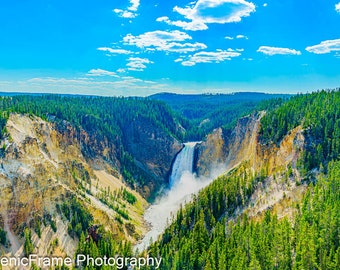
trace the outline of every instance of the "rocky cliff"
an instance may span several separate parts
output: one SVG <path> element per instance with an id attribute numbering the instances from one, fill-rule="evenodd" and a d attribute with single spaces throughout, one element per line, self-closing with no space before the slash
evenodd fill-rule
<path id="1" fill-rule="evenodd" d="M 265 114 L 265 112 L 260 112 L 239 119 L 235 128 L 231 131 L 227 131 L 220 128 L 216 129 L 213 133 L 209 134 L 205 140 L 197 146 L 197 158 L 195 164 L 195 169 L 199 175 L 207 175 L 211 169 L 211 166 L 215 164 L 223 164 L 228 170 L 243 162 L 248 161 L 250 165 L 256 170 L 265 168 L 268 175 L 279 168 L 283 168 L 293 161 L 295 167 L 299 153 L 303 152 L 305 138 L 304 137 L 301 126 L 299 126 L 287 134 L 278 146 L 274 144 L 268 145 L 262 145 L 259 141 L 260 120 Z"/>
<path id="2" fill-rule="evenodd" d="M 77 238 L 70 234 L 69 221 L 61 211 L 60 206 L 74 198 L 93 216 L 94 223 L 101 224 L 121 239 L 128 239 L 134 242 L 143 234 L 146 228 L 142 217 L 143 211 L 147 204 L 145 200 L 136 192 L 127 187 L 119 173 L 105 157 L 116 150 L 107 148 L 108 142 L 98 142 L 98 151 L 103 155 L 102 159 L 96 152 L 96 158 L 91 161 L 84 150 L 84 144 L 95 144 L 89 134 L 84 131 L 79 132 L 67 122 L 51 123 L 34 116 L 11 114 L 6 125 L 7 134 L 0 144 L 1 148 L 0 187 L 1 200 L 0 205 L 0 219 L 1 227 L 5 231 L 7 239 L 5 244 L 0 246 L 2 254 L 22 256 L 24 251 L 24 228 L 31 228 L 32 235 L 31 239 L 35 252 L 42 255 L 51 254 L 73 256 L 77 245 Z M 123 194 L 129 194 L 130 198 L 134 198 L 133 203 L 127 201 Z M 87 149 L 96 149 L 86 145 Z"/>
<path id="3" fill-rule="evenodd" d="M 166 184 L 170 173 L 172 163 L 177 153 L 183 148 L 183 144 L 176 139 L 159 126 L 155 126 L 153 122 L 143 116 L 139 116 L 133 121 L 127 124 L 123 131 L 125 140 L 124 141 L 126 149 L 131 155 L 139 168 L 146 172 L 153 181 L 149 182 L 148 186 L 152 189 L 152 186 L 158 186 Z"/>
<path id="4" fill-rule="evenodd" d="M 127 171 L 134 179 L 133 184 L 144 197 L 148 198 L 163 185 L 166 185 L 172 162 L 178 152 L 182 149 L 183 145 L 170 134 L 149 119 L 140 116 L 125 125 L 122 129 L 121 137 L 111 140 L 94 130 L 86 131 L 83 129 L 75 129 L 68 121 L 56 122 L 56 129 L 61 134 L 60 143 L 61 145 L 69 143 L 69 138 L 74 138 L 78 143 L 82 154 L 86 161 L 93 166 L 98 166 L 103 160 L 116 170 L 120 172 Z"/>
<path id="5" fill-rule="evenodd" d="M 256 175 L 263 178 L 263 182 L 257 186 L 248 206 L 237 210 L 236 213 L 244 212 L 247 208 L 249 215 L 256 215 L 269 208 L 275 207 L 281 216 L 292 213 L 288 209 L 287 205 L 291 206 L 302 197 L 303 192 L 307 186 L 304 185 L 300 186 L 300 176 L 297 166 L 298 159 L 305 148 L 305 139 L 301 125 L 290 131 L 282 140 L 278 146 L 274 144 L 264 145 L 259 142 L 260 119 L 265 115 L 265 111 L 240 118 L 235 128 L 231 131 L 226 131 L 221 128 L 217 129 L 205 139 L 202 143 L 197 146 L 197 156 L 195 164 L 195 168 L 198 175 L 209 175 L 219 165 L 224 167 L 227 172 L 234 168 L 248 174 Z"/>
<path id="6" fill-rule="evenodd" d="M 259 122 L 263 114 L 264 113 L 255 114 L 240 118 L 237 123 L 236 127 L 231 131 L 220 128 L 216 129 L 210 134 L 207 137 L 202 143 L 197 145 L 197 159 L 195 163 L 195 168 L 199 176 L 200 175 L 208 175 L 211 169 L 211 166 L 215 164 L 223 164 L 227 170 L 231 168 L 245 160 L 254 159 L 256 154 L 257 139 L 259 127 Z"/>

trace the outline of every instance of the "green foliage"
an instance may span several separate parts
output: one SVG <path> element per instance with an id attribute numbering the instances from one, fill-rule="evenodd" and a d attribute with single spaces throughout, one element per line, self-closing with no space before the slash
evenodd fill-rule
<path id="1" fill-rule="evenodd" d="M 261 101 L 271 99 L 282 95 L 271 95 L 259 93 L 238 93 L 231 95 L 175 95 L 176 98 L 159 99 L 165 101 L 168 105 L 156 100 L 157 97 L 146 98 L 100 97 L 49 95 L 21 95 L 0 98 L 0 129 L 3 130 L 0 137 L 5 133 L 5 125 L 10 113 L 13 112 L 39 116 L 43 119 L 57 124 L 57 128 L 64 132 L 68 132 L 66 125 L 70 124 L 77 129 L 77 137 L 81 146 L 84 156 L 88 158 L 95 158 L 98 152 L 105 152 L 104 158 L 120 171 L 127 183 L 132 187 L 142 187 L 146 185 L 150 186 L 150 175 L 138 166 L 134 158 L 128 151 L 127 136 L 131 136 L 129 130 L 134 123 L 140 123 L 145 126 L 149 126 L 153 129 L 158 129 L 180 140 L 200 140 L 215 128 L 222 126 L 227 129 L 232 128 L 239 117 L 254 111 Z M 76 168 L 77 164 L 71 164 L 74 177 L 87 180 L 89 176 L 83 175 L 82 168 Z M 89 137 L 85 137 L 81 130 L 85 130 Z M 180 128 L 181 124 L 185 129 Z"/>
<path id="2" fill-rule="evenodd" d="M 99 198 L 101 202 L 102 202 L 112 209 L 113 210 L 119 215 L 125 219 L 125 220 L 129 220 L 130 219 L 129 215 L 127 211 L 121 208 L 120 204 L 116 203 L 114 199 L 113 201 L 109 194 L 109 197 L 104 197 L 102 196 Z M 118 217 L 115 219 L 121 223 L 123 223 L 121 219 Z"/>
<path id="3" fill-rule="evenodd" d="M 7 236 L 6 231 L 4 231 L 1 227 L 0 229 L 0 244 L 5 245 L 7 242 Z"/>
<path id="4" fill-rule="evenodd" d="M 78 248 L 76 254 L 81 254 L 88 255 L 95 258 L 99 257 L 103 258 L 104 256 L 109 257 L 114 257 L 117 255 L 119 255 L 127 258 L 132 256 L 132 249 L 131 244 L 132 243 L 120 240 L 118 242 L 111 233 L 104 231 L 101 226 L 98 230 L 98 234 L 101 234 L 101 239 L 95 243 L 92 238 L 86 239 L 84 234 L 81 235 L 79 242 Z M 106 270 L 117 269 L 110 266 L 98 266 L 92 267 L 92 265 L 83 265 L 80 269 L 95 269 Z"/>
<path id="5" fill-rule="evenodd" d="M 0 98 L 0 131 L 3 130 L 0 134 L 0 139 L 2 138 L 5 126 L 9 113 L 13 112 L 39 116 L 45 120 L 57 123 L 57 128 L 62 131 L 69 132 L 65 128 L 65 124 L 70 124 L 77 129 L 77 137 L 82 147 L 82 151 L 85 156 L 89 158 L 95 157 L 97 153 L 106 149 L 111 149 L 104 158 L 114 166 L 121 164 L 119 168 L 125 179 L 132 187 L 146 184 L 150 178 L 144 171 L 137 166 L 134 160 L 127 151 L 127 131 L 130 125 L 137 122 L 148 123 L 152 128 L 156 128 L 162 130 L 166 134 L 170 135 L 179 139 L 183 139 L 183 133 L 178 127 L 178 121 L 171 110 L 164 103 L 157 101 L 143 98 L 103 97 L 67 96 L 54 95 L 19 95 L 17 96 Z M 85 138 L 82 134 L 81 130 L 85 130 L 90 138 Z M 75 168 L 75 176 L 77 176 L 77 168 Z M 82 142 L 88 140 L 86 144 Z"/>
<path id="6" fill-rule="evenodd" d="M 30 270 L 40 270 L 40 269 L 36 264 L 32 263 Z"/>
<path id="7" fill-rule="evenodd" d="M 56 223 L 54 219 L 51 219 L 50 224 L 51 227 L 54 232 L 58 231 L 57 230 Z"/>
<path id="8" fill-rule="evenodd" d="M 272 106 L 273 102 L 268 102 L 268 100 L 276 100 L 275 104 L 280 104 L 282 100 L 281 98 L 288 97 L 290 95 L 272 95 L 261 93 L 248 93 L 223 94 L 182 95 L 167 93 L 162 93 L 154 95 L 149 98 L 153 99 L 160 100 L 168 104 L 179 116 L 177 117 L 186 131 L 184 139 L 188 141 L 201 140 L 214 129 L 222 126 L 226 129 L 230 129 L 234 127 L 237 119 L 252 112 L 256 109 L 266 109 L 268 105 Z"/>
<path id="9" fill-rule="evenodd" d="M 24 250 L 25 256 L 28 256 L 33 253 L 34 249 L 34 248 L 31 238 L 31 233 L 30 229 L 26 228 L 25 227 L 24 234 Z"/>
<path id="10" fill-rule="evenodd" d="M 180 209 L 175 220 L 160 239 L 149 248 L 150 254 L 154 256 L 160 255 L 163 259 L 161 269 L 212 269 L 216 270 L 225 269 L 321 269 L 339 269 L 340 239 L 339 235 L 340 221 L 340 162 L 330 162 L 328 169 L 328 175 L 321 175 L 316 185 L 311 185 L 303 200 L 302 205 L 295 216 L 292 222 L 285 218 L 281 219 L 267 211 L 260 222 L 249 219 L 245 214 L 235 220 L 231 218 L 236 207 L 241 204 L 242 193 L 246 194 L 256 182 L 251 176 L 241 176 L 231 175 L 220 178 L 202 192 L 186 207 Z"/>
<path id="11" fill-rule="evenodd" d="M 41 237 L 41 223 L 39 219 L 35 222 L 34 229 L 34 230 L 37 234 L 40 239 Z"/>
<path id="12" fill-rule="evenodd" d="M 306 150 L 303 154 L 302 160 L 300 164 L 301 168 L 306 172 L 317 167 L 321 164 L 326 165 L 330 160 L 339 158 L 340 152 L 340 96 L 340 90 L 334 90 L 332 91 L 322 91 L 305 95 L 300 94 L 292 98 L 287 102 L 278 107 L 272 109 L 261 119 L 260 140 L 261 144 L 269 144 L 273 143 L 278 145 L 287 133 L 299 125 L 302 125 L 306 139 Z"/>
<path id="13" fill-rule="evenodd" d="M 123 192 L 123 196 L 124 200 L 125 200 L 129 203 L 131 204 L 135 204 L 137 200 L 137 199 L 132 193 L 128 191 L 124 188 Z"/>
<path id="14" fill-rule="evenodd" d="M 11 98 L 7 97 L 0 97 L 0 139 L 4 139 L 3 138 L 6 132 L 6 128 L 5 127 L 7 120 L 9 116 L 9 112 L 8 109 L 11 105 Z"/>
<path id="15" fill-rule="evenodd" d="M 69 222 L 68 232 L 70 236 L 75 237 L 80 237 L 82 232 L 87 232 L 88 227 L 89 228 L 93 221 L 93 217 L 92 216 L 77 199 L 73 196 L 69 200 L 64 202 L 60 207 L 62 213 L 70 223 Z"/>

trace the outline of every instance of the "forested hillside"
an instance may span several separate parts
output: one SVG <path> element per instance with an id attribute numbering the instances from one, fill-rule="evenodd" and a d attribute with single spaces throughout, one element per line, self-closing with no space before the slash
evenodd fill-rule
<path id="1" fill-rule="evenodd" d="M 145 98 L 106 97 L 61 95 L 16 95 L 2 97 L 0 101 L 0 109 L 2 113 L 0 117 L 0 139 L 6 132 L 5 127 L 7 119 L 12 112 L 39 116 L 45 120 L 57 123 L 62 130 L 65 120 L 77 129 L 79 139 L 82 143 L 82 150 L 86 157 L 93 159 L 100 156 L 120 171 L 124 178 L 130 185 L 153 190 L 166 183 L 172 160 L 181 147 L 180 143 L 189 140 L 202 140 L 205 135 L 217 127 L 223 126 L 231 130 L 239 117 L 252 111 L 256 108 L 266 108 L 283 102 L 282 97 L 288 97 L 288 95 L 271 95 L 259 93 L 237 93 L 230 95 L 188 95 L 160 94 Z M 82 130 L 86 131 L 90 137 L 85 139 L 82 135 Z M 156 166 L 147 166 L 150 162 Z M 156 140 L 150 139 L 156 135 Z M 147 197 L 150 191 L 145 191 Z"/>
<path id="2" fill-rule="evenodd" d="M 6 121 L 12 112 L 39 116 L 43 119 L 56 123 L 63 129 L 63 121 L 67 121 L 77 129 L 83 152 L 90 160 L 98 157 L 103 158 L 122 173 L 126 181 L 132 186 L 158 186 L 162 183 L 157 182 L 157 176 L 164 179 L 160 181 L 166 183 L 167 170 L 171 165 L 172 159 L 179 149 L 170 149 L 175 140 L 181 141 L 184 134 L 172 112 L 166 105 L 160 102 L 141 98 L 116 98 L 100 97 L 44 95 L 21 95 L 9 97 L 1 97 L 0 102 L 0 128 L 1 132 L 0 136 L 2 139 L 6 132 L 5 127 Z M 152 145 L 156 148 L 154 154 L 162 152 L 170 157 L 161 158 L 166 160 L 159 172 L 152 172 L 145 166 L 138 166 L 134 160 L 139 157 L 131 148 L 137 139 L 132 135 L 137 133 L 139 138 L 144 133 L 157 133 L 159 145 Z M 89 133 L 89 138 L 82 137 L 81 129 Z M 138 160 L 142 163 L 150 162 L 150 160 Z M 143 148 L 148 146 L 145 140 Z M 145 128 L 150 130 L 135 130 Z"/>
<path id="3" fill-rule="evenodd" d="M 257 151 L 275 149 L 285 137 L 289 135 L 292 129 L 300 125 L 303 129 L 304 141 L 304 150 L 298 158 L 298 162 L 292 162 L 283 170 L 278 167 L 271 172 L 267 171 L 265 162 L 261 161 L 265 166 L 257 170 L 248 162 L 244 162 L 225 175 L 220 177 L 194 197 L 192 202 L 182 207 L 169 227 L 156 243 L 147 250 L 155 256 L 160 256 L 165 260 L 162 269 L 209 269 L 340 269 L 340 191 L 339 132 L 339 90 L 321 92 L 294 97 L 280 106 L 271 110 L 262 118 Z M 273 196 L 268 194 L 270 184 L 278 191 L 285 186 L 289 196 L 284 194 L 278 202 L 270 203 Z M 251 209 L 262 199 L 268 206 L 257 213 Z M 255 191 L 257 195 L 264 194 L 264 198 L 254 198 Z"/>
<path id="4" fill-rule="evenodd" d="M 327 167 L 327 164 L 330 160 L 339 158 L 340 150 L 340 90 L 333 91 L 322 91 L 306 95 L 299 95 L 282 104 L 281 107 L 269 109 L 266 116 L 262 118 L 261 123 L 260 138 L 260 142 L 267 145 L 274 144 L 279 144 L 283 137 L 291 130 L 301 124 L 307 141 L 305 152 L 301 161 L 301 165 L 304 169 L 305 173 L 313 168 L 317 168 L 321 165 Z"/>
<path id="5" fill-rule="evenodd" d="M 170 106 L 180 117 L 182 125 L 184 126 L 186 130 L 185 139 L 189 141 L 192 140 L 201 140 L 214 129 L 222 126 L 227 129 L 233 128 L 238 118 L 248 114 L 255 110 L 264 109 L 268 107 L 272 107 L 273 104 L 280 103 L 284 100 L 288 99 L 291 95 L 244 92 L 238 92 L 240 93 L 226 94 L 185 94 L 187 95 L 168 93 L 161 93 L 150 96 L 149 98 L 153 100 L 159 100 L 164 102 Z M 264 101 L 270 101 L 270 103 Z"/>
<path id="6" fill-rule="evenodd" d="M 340 161 L 329 163 L 328 175 L 320 175 L 316 184 L 310 184 L 308 190 L 301 203 L 296 205 L 296 212 L 292 221 L 286 218 L 278 219 L 277 215 L 273 214 L 268 209 L 260 220 L 255 220 L 243 215 L 235 219 L 229 219 L 237 205 L 243 205 L 241 190 L 245 197 L 249 196 L 254 186 L 262 178 L 242 175 L 237 176 L 233 173 L 218 179 L 210 186 L 199 194 L 192 202 L 177 213 L 176 220 L 165 232 L 160 241 L 156 242 L 150 249 L 151 254 L 161 256 L 164 261 L 161 269 L 241 269 L 339 269 L 340 265 L 339 229 L 340 223 L 339 213 L 340 209 Z"/>
<path id="7" fill-rule="evenodd" d="M 47 231 L 57 238 L 49 238 L 43 250 L 50 250 L 52 254 L 88 254 L 99 257 L 120 255 L 133 256 L 132 246 L 145 232 L 142 216 L 146 203 L 140 195 L 150 198 L 160 186 L 165 185 L 174 158 L 182 148 L 182 142 L 188 139 L 200 139 L 205 150 L 195 154 L 204 155 L 206 166 L 216 156 L 223 165 L 233 164 L 233 168 L 216 179 L 176 213 L 165 233 L 143 253 L 162 258 L 161 269 L 191 270 L 256 269 L 340 269 L 340 108 L 340 90 L 333 90 L 291 97 L 277 96 L 273 100 L 262 94 L 204 95 L 195 100 L 193 96 L 184 96 L 182 102 L 178 102 L 178 95 L 160 94 L 169 101 L 152 100 L 160 97 L 142 98 L 118 98 L 46 95 L 17 95 L 0 98 L 1 162 L 3 200 L 0 221 L 0 242 L 7 252 L 11 251 L 9 244 L 16 236 L 22 242 L 16 251 L 25 255 L 37 252 L 46 239 Z M 71 252 L 61 251 L 60 240 L 64 249 L 68 240 L 73 242 Z M 84 269 L 111 269 L 109 268 L 88 266 Z M 213 128 L 221 126 L 218 130 L 204 138 Z M 244 118 L 239 117 L 254 110 L 258 111 Z"/>

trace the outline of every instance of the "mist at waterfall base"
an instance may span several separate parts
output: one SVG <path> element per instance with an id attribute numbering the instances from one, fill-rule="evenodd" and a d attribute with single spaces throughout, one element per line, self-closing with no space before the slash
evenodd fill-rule
<path id="1" fill-rule="evenodd" d="M 160 197 L 147 209 L 144 215 L 144 219 L 150 226 L 150 230 L 139 243 L 135 246 L 134 250 L 142 251 L 146 249 L 152 242 L 156 241 L 159 235 L 163 233 L 165 229 L 171 222 L 181 204 L 183 205 L 191 200 L 193 194 L 197 194 L 199 190 L 208 185 L 215 178 L 225 171 L 224 165 L 216 165 L 211 172 L 209 177 L 197 177 L 196 174 L 192 173 L 192 167 L 184 164 L 189 160 L 183 161 L 183 158 L 179 163 L 189 168 L 184 170 L 174 171 L 176 164 L 176 160 L 173 167 L 172 176 L 176 174 L 178 179 L 174 179 L 170 178 L 170 182 L 169 189 Z M 191 142 L 191 145 L 186 144 L 186 147 L 193 147 L 194 146 Z M 193 159 L 193 151 L 192 153 L 192 161 Z"/>

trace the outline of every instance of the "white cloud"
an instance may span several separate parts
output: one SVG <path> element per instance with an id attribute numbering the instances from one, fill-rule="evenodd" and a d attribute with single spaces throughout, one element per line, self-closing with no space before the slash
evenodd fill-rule
<path id="1" fill-rule="evenodd" d="M 132 57 L 131 56 L 128 60 L 128 63 L 126 65 L 128 68 L 128 70 L 137 71 L 142 71 L 147 67 L 146 64 L 151 64 L 155 63 L 146 58 Z"/>
<path id="2" fill-rule="evenodd" d="M 126 71 L 126 69 L 122 68 L 117 69 L 117 72 L 120 73 L 125 73 Z"/>
<path id="3" fill-rule="evenodd" d="M 129 10 L 137 12 L 135 11 L 137 11 L 140 4 L 140 0 L 130 0 L 130 1 L 131 6 L 127 9 Z"/>
<path id="4" fill-rule="evenodd" d="M 133 13 L 129 11 L 119 9 L 115 9 L 113 10 L 117 15 L 118 13 L 118 16 L 123 18 L 127 18 L 132 19 L 130 18 L 134 18 L 138 15 L 135 13 Z"/>
<path id="5" fill-rule="evenodd" d="M 234 40 L 235 38 L 238 39 L 249 39 L 247 36 L 240 34 L 238 35 L 237 35 L 234 37 L 230 36 L 226 36 L 225 39 L 230 40 Z"/>
<path id="6" fill-rule="evenodd" d="M 167 51 L 172 52 L 183 53 L 192 52 L 205 49 L 208 47 L 205 44 L 196 42 L 194 43 L 179 43 L 173 42 L 168 44 L 169 45 L 169 49 L 168 47 Z"/>
<path id="7" fill-rule="evenodd" d="M 269 4 L 265 3 L 264 2 L 263 7 L 267 7 L 268 5 Z"/>
<path id="8" fill-rule="evenodd" d="M 133 52 L 128 50 L 122 49 L 115 49 L 107 47 L 101 47 L 96 49 L 100 51 L 109 52 L 111 54 L 133 54 Z"/>
<path id="9" fill-rule="evenodd" d="M 248 37 L 244 35 L 242 35 L 240 34 L 235 37 L 238 39 L 248 39 Z"/>
<path id="10" fill-rule="evenodd" d="M 200 21 L 193 21 L 189 22 L 183 21 L 171 21 L 168 16 L 164 16 L 156 19 L 157 22 L 164 22 L 170 25 L 176 26 L 184 29 L 185 30 L 197 31 L 198 30 L 207 30 L 208 28 L 208 27 L 204 22 Z"/>
<path id="11" fill-rule="evenodd" d="M 127 10 L 118 9 L 114 9 L 113 12 L 117 14 L 118 14 L 119 17 L 125 18 L 129 18 L 129 19 L 137 17 L 138 15 L 137 13 L 139 5 L 140 5 L 140 0 L 130 0 L 130 5 L 127 9 Z"/>
<path id="12" fill-rule="evenodd" d="M 96 76 L 94 77 L 107 76 L 118 77 L 118 75 L 114 72 L 101 69 L 92 69 L 85 75 L 90 76 Z"/>
<path id="13" fill-rule="evenodd" d="M 191 52 L 199 50 L 206 49 L 207 47 L 205 44 L 196 42 L 192 43 L 185 42 L 186 40 L 190 40 L 193 38 L 186 33 L 177 30 L 171 31 L 163 31 L 158 30 L 151 32 L 147 32 L 138 36 L 134 36 L 131 34 L 126 35 L 123 40 L 126 45 L 133 45 L 148 51 L 158 51 L 177 52 L 182 53 Z"/>
<path id="14" fill-rule="evenodd" d="M 339 3 L 335 5 L 335 9 L 339 14 L 340 12 L 340 1 Z"/>
<path id="15" fill-rule="evenodd" d="M 256 51 L 259 52 L 260 52 L 264 54 L 272 56 L 275 55 L 279 54 L 280 55 L 301 55 L 301 52 L 294 49 L 285 48 L 275 47 L 266 46 L 262 46 Z"/>
<path id="16" fill-rule="evenodd" d="M 207 23 L 208 24 L 214 23 L 221 24 L 236 22 L 240 22 L 242 18 L 250 15 L 250 13 L 255 12 L 255 6 L 252 2 L 248 2 L 244 0 L 199 0 L 196 2 L 192 2 L 184 8 L 179 7 L 175 6 L 173 10 L 183 16 L 188 21 L 172 21 L 167 17 L 161 17 L 157 19 L 157 21 L 166 23 L 170 25 L 174 25 L 182 28 L 186 30 L 196 31 L 199 30 L 204 30 L 208 29 Z"/>
<path id="17" fill-rule="evenodd" d="M 319 44 L 312 46 L 307 47 L 306 50 L 309 52 L 317 54 L 324 54 L 329 53 L 333 51 L 340 51 L 340 39 L 337 39 L 333 40 L 329 40 L 323 41 Z"/>
<path id="18" fill-rule="evenodd" d="M 192 61 L 183 61 L 182 64 L 184 66 L 192 66 L 196 65 L 196 63 Z"/>
<path id="19" fill-rule="evenodd" d="M 217 50 L 214 52 L 208 52 L 204 51 L 196 53 L 193 55 L 189 56 L 186 60 L 181 63 L 184 66 L 192 66 L 198 63 L 218 63 L 223 62 L 227 60 L 231 60 L 232 58 L 237 57 L 241 55 L 241 53 L 230 49 L 226 50 L 228 51 L 222 50 Z"/>
<path id="20" fill-rule="evenodd" d="M 95 77 L 89 77 L 87 76 L 83 78 L 68 78 L 46 77 L 38 77 L 23 81 L 19 81 L 11 82 L 11 86 L 7 90 L 19 92 L 42 93 L 73 94 L 86 94 L 91 95 L 114 96 L 137 96 L 135 95 L 145 96 L 159 92 L 168 92 L 175 88 L 174 87 L 157 81 L 150 81 L 130 76 L 114 77 L 105 77 L 101 78 Z"/>

